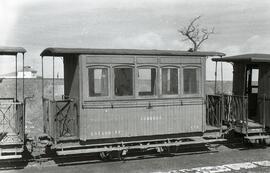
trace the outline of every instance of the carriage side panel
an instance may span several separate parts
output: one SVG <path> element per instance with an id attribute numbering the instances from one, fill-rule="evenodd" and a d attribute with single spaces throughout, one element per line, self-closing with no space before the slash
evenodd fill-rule
<path id="1" fill-rule="evenodd" d="M 173 100 L 166 100 L 144 101 L 115 102 L 113 108 L 111 107 L 111 103 L 107 102 L 103 102 L 87 103 L 83 105 L 84 120 L 85 124 L 84 129 L 84 133 L 82 133 L 81 138 L 85 140 L 108 138 L 134 137 L 139 136 L 143 136 L 164 135 L 169 134 L 192 133 L 202 132 L 203 111 L 203 100 L 199 98 L 195 99 Z M 150 108 L 148 107 L 149 103 L 153 106 Z"/>
<path id="2" fill-rule="evenodd" d="M 81 91 L 80 124 L 80 139 L 84 141 L 89 140 L 112 138 L 120 138 L 162 135 L 196 133 L 200 133 L 204 131 L 205 118 L 204 91 L 205 69 L 205 59 L 198 57 L 160 57 L 156 56 L 148 57 L 124 55 L 119 56 L 105 55 L 100 56 L 90 55 L 80 55 L 81 65 Z M 151 66 L 156 66 L 159 71 L 164 66 L 176 66 L 179 70 L 179 74 L 182 74 L 183 68 L 187 67 L 192 68 L 199 68 L 198 74 L 199 80 L 198 79 L 199 93 L 194 95 L 190 94 L 183 94 L 181 90 L 183 86 L 179 83 L 179 96 L 175 97 L 164 97 L 159 92 L 156 97 L 144 98 L 140 97 L 136 94 L 132 97 L 122 99 L 113 95 L 113 67 L 120 65 L 133 66 L 136 74 L 137 67 L 142 65 Z M 109 94 L 105 97 L 97 97 L 89 98 L 88 67 L 96 66 L 97 68 L 108 67 L 108 69 L 112 69 L 109 74 Z M 179 75 L 179 82 L 183 83 L 182 75 Z M 156 82 L 160 86 L 160 80 Z M 137 93 L 135 86 L 134 93 Z M 156 89 L 161 92 L 160 88 Z"/>

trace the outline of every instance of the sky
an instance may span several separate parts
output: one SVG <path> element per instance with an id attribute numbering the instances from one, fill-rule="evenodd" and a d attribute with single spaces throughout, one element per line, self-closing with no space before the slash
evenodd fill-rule
<path id="1" fill-rule="evenodd" d="M 34 67 L 40 75 L 41 67 L 41 59 L 39 55 L 46 47 L 72 47 L 95 48 L 113 48 L 146 49 L 187 50 L 191 47 L 190 42 L 184 42 L 177 30 L 185 26 L 194 18 L 200 15 L 202 16 L 199 22 L 200 26 L 208 28 L 215 27 L 215 34 L 211 36 L 203 45 L 200 50 L 203 51 L 215 51 L 222 52 L 229 56 L 234 55 L 248 53 L 270 53 L 269 44 L 270 46 L 270 0 L 264 0 L 256 1 L 252 0 L 75 0 L 0 0 L 0 46 L 20 46 L 25 47 L 27 51 L 25 64 Z M 0 58 L 0 74 L 6 73 L 14 71 L 14 63 L 11 57 Z M 225 80 L 232 80 L 232 68 L 230 64 L 223 63 L 224 75 Z M 214 79 L 214 63 L 209 59 L 207 62 L 207 79 Z M 51 59 L 46 59 L 45 64 L 46 66 L 45 73 L 47 77 L 52 76 L 52 70 Z M 61 71 L 63 66 L 60 58 L 56 58 L 56 73 L 62 75 Z"/>

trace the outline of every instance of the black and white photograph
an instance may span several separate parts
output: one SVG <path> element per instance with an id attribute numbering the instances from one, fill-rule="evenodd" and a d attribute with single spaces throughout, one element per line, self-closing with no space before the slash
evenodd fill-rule
<path id="1" fill-rule="evenodd" d="M 0 173 L 75 173 L 254 173 L 270 173 L 270 0 L 236 0 L 75 0 L 0 0 Z"/>

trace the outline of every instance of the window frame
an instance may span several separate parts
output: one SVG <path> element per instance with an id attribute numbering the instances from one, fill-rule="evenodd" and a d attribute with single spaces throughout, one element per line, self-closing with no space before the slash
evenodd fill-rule
<path id="1" fill-rule="evenodd" d="M 164 66 L 160 66 L 159 73 L 160 74 L 159 79 L 159 97 L 162 98 L 175 98 L 180 97 L 181 93 L 180 86 L 181 88 L 180 84 L 181 86 L 180 77 L 180 66 L 172 65 L 162 65 Z M 165 69 L 163 68 L 176 69 L 177 69 L 177 73 L 178 77 L 176 78 L 178 79 L 177 86 L 178 84 L 177 89 L 177 94 L 163 94 L 162 91 L 162 69 Z"/>
<path id="2" fill-rule="evenodd" d="M 151 65 L 143 64 L 145 65 L 140 65 L 136 67 L 136 72 L 135 70 L 136 77 L 135 75 L 136 82 L 135 80 L 136 84 L 135 83 L 136 87 L 135 89 L 136 91 L 135 96 L 136 94 L 136 98 L 158 98 L 160 94 L 159 93 L 160 88 L 159 85 L 159 75 L 160 77 L 159 70 L 159 66 L 155 65 Z M 139 84 L 138 80 L 139 82 L 138 76 L 140 68 L 141 69 L 154 69 L 156 70 L 156 74 L 155 89 L 155 94 L 153 95 L 139 95 Z"/>
<path id="3" fill-rule="evenodd" d="M 183 67 L 182 65 L 181 74 L 181 89 L 182 87 L 181 95 L 184 97 L 200 97 L 202 93 L 202 80 L 203 76 L 202 71 L 202 67 L 198 65 L 184 65 Z M 196 93 L 187 93 L 187 95 L 184 91 L 184 84 L 185 86 L 184 79 L 184 69 L 196 69 L 196 73 L 198 80 L 197 79 L 198 83 L 198 87 L 197 85 L 198 92 Z"/>
<path id="4" fill-rule="evenodd" d="M 135 69 L 136 69 L 134 65 L 116 65 L 112 66 L 111 80 L 112 86 L 111 84 L 112 99 L 119 99 L 119 100 L 123 99 L 127 99 L 136 98 L 136 94 L 134 93 L 136 93 L 135 84 Z M 132 78 L 133 76 L 132 84 L 133 94 L 131 95 L 123 96 L 119 96 L 115 95 L 115 75 L 114 70 L 117 68 L 131 68 L 132 70 Z"/>
<path id="5" fill-rule="evenodd" d="M 86 90 L 87 94 L 87 99 L 94 100 L 102 100 L 111 98 L 111 88 L 110 90 L 111 84 L 111 70 L 110 66 L 106 65 L 88 65 L 90 66 L 86 66 L 87 78 L 87 86 Z M 89 82 L 89 69 L 107 69 L 108 73 L 108 86 L 107 84 L 108 90 L 108 95 L 106 96 L 90 96 L 89 87 L 90 87 Z"/>

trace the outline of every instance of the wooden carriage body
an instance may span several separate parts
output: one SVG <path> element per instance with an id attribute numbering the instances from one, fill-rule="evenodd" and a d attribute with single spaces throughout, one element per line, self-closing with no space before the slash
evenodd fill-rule
<path id="1" fill-rule="evenodd" d="M 123 141 L 134 141 L 160 139 L 167 139 L 172 137 L 191 136 L 201 136 L 205 130 L 205 73 L 206 57 L 211 56 L 222 56 L 222 53 L 212 52 L 195 52 L 173 51 L 149 50 L 87 49 L 47 48 L 41 54 L 42 57 L 47 56 L 59 56 L 63 57 L 64 67 L 64 100 L 49 100 L 44 98 L 44 125 L 45 132 L 51 136 L 56 144 L 64 141 L 77 140 L 82 144 L 113 143 Z"/>

